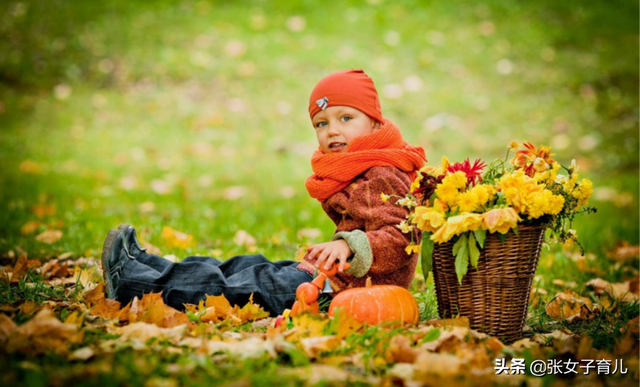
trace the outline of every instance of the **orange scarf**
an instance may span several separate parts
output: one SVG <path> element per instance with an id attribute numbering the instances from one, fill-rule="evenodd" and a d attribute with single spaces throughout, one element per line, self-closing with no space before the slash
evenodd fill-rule
<path id="1" fill-rule="evenodd" d="M 427 162 L 423 148 L 411 146 L 404 141 L 400 131 L 394 123 L 386 119 L 381 128 L 374 133 L 356 138 L 345 153 L 335 153 L 325 154 L 319 148 L 312 157 L 311 162 L 314 174 L 306 180 L 306 187 L 311 197 L 315 198 L 322 202 L 349 185 L 355 178 L 374 166 L 392 166 L 408 173 L 412 181 L 417 175 L 416 171 Z"/>

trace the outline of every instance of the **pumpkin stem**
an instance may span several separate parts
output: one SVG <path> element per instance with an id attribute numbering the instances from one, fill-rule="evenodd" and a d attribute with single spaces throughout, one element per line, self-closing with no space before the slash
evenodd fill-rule
<path id="1" fill-rule="evenodd" d="M 372 286 L 372 282 L 370 277 L 367 277 L 365 285 L 366 288 L 368 288 Z"/>

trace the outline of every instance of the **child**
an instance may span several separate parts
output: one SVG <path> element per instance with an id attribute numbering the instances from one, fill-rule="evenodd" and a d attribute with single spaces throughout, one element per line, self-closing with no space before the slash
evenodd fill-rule
<path id="1" fill-rule="evenodd" d="M 406 218 L 406 209 L 383 200 L 380 194 L 405 196 L 416 173 L 426 161 L 423 148 L 408 146 L 395 124 L 383 118 L 374 82 L 361 70 L 347 70 L 334 73 L 322 79 L 313 90 L 309 102 L 309 112 L 319 145 L 311 161 L 314 174 L 305 181 L 309 194 L 321 202 L 323 209 L 337 226 L 331 241 L 311 246 L 302 262 L 286 261 L 271 262 L 262 255 L 235 256 L 223 262 L 209 257 L 192 256 L 176 263 L 148 253 L 139 245 L 134 228 L 126 225 L 110 231 L 104 243 L 102 260 L 107 296 L 126 303 L 149 292 L 161 292 L 166 304 L 182 310 L 184 303 L 195 303 L 209 295 L 224 294 L 231 304 L 245 305 L 252 293 L 254 301 L 272 314 L 279 314 L 294 303 L 296 288 L 302 283 L 311 281 L 320 267 L 330 268 L 335 262 L 339 265 L 337 274 L 330 279 L 329 283 L 334 294 L 347 288 L 363 286 L 368 276 L 374 284 L 394 284 L 407 288 L 412 281 L 417 263 L 417 254 L 408 255 L 405 250 L 411 239 L 411 234 L 404 234 L 395 226 Z M 352 266 L 344 271 L 346 261 Z"/>

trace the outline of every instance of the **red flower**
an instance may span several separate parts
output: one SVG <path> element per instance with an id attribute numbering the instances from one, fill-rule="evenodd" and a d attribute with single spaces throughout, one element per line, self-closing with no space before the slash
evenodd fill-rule
<path id="1" fill-rule="evenodd" d="M 448 167 L 448 171 L 454 173 L 458 171 L 461 171 L 465 173 L 467 178 L 467 185 L 471 184 L 475 185 L 482 181 L 482 172 L 486 165 L 481 159 L 476 159 L 472 166 L 468 157 L 463 163 L 454 163 Z"/>

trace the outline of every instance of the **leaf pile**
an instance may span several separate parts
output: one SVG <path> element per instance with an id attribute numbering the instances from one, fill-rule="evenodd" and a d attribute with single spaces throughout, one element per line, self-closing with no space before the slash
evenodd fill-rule
<path id="1" fill-rule="evenodd" d="M 3 277 L 6 289 L 35 287 L 37 282 L 64 289 L 59 296 L 45 295 L 36 300 L 22 300 L 3 304 L 0 316 L 0 354 L 16 368 L 5 372 L 2 381 L 18 384 L 34 369 L 44 375 L 52 371 L 50 363 L 38 364 L 38 355 L 57 356 L 66 367 L 56 371 L 57 378 L 72 384 L 76 378 L 117 377 L 109 374 L 112 367 L 125 367 L 118 359 L 132 355 L 137 362 L 166 376 L 153 375 L 157 383 L 170 383 L 175 377 L 184 378 L 194 385 L 204 375 L 211 381 L 271 370 L 275 379 L 297 380 L 309 385 L 325 382 L 341 385 L 360 383 L 367 385 L 514 385 L 536 379 L 529 375 L 496 375 L 496 359 L 504 358 L 509 363 L 513 358 L 538 359 L 623 359 L 629 374 L 608 376 L 606 380 L 627 383 L 638 379 L 638 316 L 625 322 L 616 334 L 615 345 L 610 347 L 594 346 L 594 337 L 578 332 L 580 322 L 616 319 L 631 305 L 637 309 L 638 282 L 611 283 L 596 278 L 587 284 L 593 291 L 596 299 L 568 290 L 558 293 L 543 305 L 544 295 L 534 289 L 534 298 L 549 320 L 547 332 L 529 330 L 525 338 L 508 345 L 495 338 L 471 329 L 466 318 L 422 321 L 418 326 L 394 327 L 361 325 L 345 314 L 331 319 L 325 314 L 318 316 L 303 314 L 274 328 L 275 319 L 251 301 L 243 306 L 231 305 L 224 296 L 208 296 L 196 305 L 186 304 L 184 312 L 166 306 L 160 293 L 150 293 L 125 305 L 105 297 L 99 268 L 92 258 L 73 261 L 52 260 L 42 265 L 21 256 Z M 594 372 L 577 376 L 587 385 L 607 385 Z M 552 383 L 563 383 L 559 376 L 549 376 Z"/>

